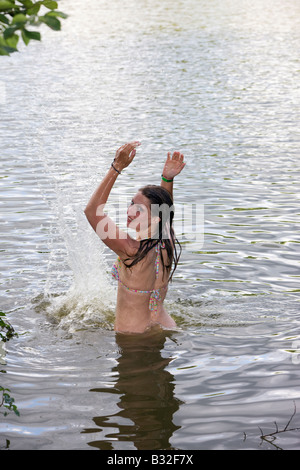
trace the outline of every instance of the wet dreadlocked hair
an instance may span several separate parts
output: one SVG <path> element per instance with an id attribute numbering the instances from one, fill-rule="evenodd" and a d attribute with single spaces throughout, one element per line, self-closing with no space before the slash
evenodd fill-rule
<path id="1" fill-rule="evenodd" d="M 139 248 L 137 252 L 134 256 L 130 257 L 123 261 L 127 268 L 131 268 L 143 259 L 151 249 L 159 243 L 163 243 L 167 253 L 168 261 L 166 266 L 161 251 L 160 253 L 163 269 L 170 273 L 169 280 L 170 281 L 176 269 L 182 250 L 180 243 L 175 236 L 173 227 L 174 213 L 173 199 L 168 191 L 163 187 L 155 185 L 148 185 L 138 189 L 142 194 L 149 199 L 151 207 L 151 215 L 160 217 L 157 230 L 149 239 L 141 240 Z M 179 254 L 176 246 L 177 245 L 179 249 Z"/>

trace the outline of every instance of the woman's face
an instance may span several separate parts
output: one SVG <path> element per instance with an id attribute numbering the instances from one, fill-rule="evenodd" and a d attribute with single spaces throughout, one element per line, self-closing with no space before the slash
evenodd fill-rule
<path id="1" fill-rule="evenodd" d="M 127 227 L 131 228 L 136 230 L 136 232 L 142 233 L 146 236 L 149 236 L 148 232 L 151 227 L 151 205 L 149 199 L 145 196 L 139 191 L 132 199 L 131 203 L 127 211 Z"/>

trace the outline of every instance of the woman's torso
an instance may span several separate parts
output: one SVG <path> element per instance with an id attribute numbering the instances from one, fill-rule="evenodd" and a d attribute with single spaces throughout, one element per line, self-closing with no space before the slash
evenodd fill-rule
<path id="1" fill-rule="evenodd" d="M 120 259 L 117 263 L 118 291 L 116 313 L 115 330 L 122 332 L 143 332 L 148 328 L 155 324 L 159 324 L 163 327 L 170 328 L 177 326 L 164 309 L 163 304 L 167 291 L 168 284 L 169 270 L 163 267 L 160 256 L 160 252 L 163 257 L 165 267 L 169 264 L 166 250 L 160 247 L 158 251 L 154 246 L 143 259 L 131 268 L 127 268 Z"/>

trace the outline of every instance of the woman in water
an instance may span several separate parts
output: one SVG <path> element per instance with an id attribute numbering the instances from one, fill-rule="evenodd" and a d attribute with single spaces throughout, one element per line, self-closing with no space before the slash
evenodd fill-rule
<path id="1" fill-rule="evenodd" d="M 163 307 L 163 302 L 166 296 L 168 284 L 177 265 L 179 257 L 177 253 L 173 228 L 173 179 L 185 166 L 183 155 L 179 152 L 169 153 L 163 169 L 162 177 L 160 186 L 150 185 L 141 188 L 133 198 L 127 212 L 127 227 L 136 229 L 136 239 L 118 228 L 116 224 L 104 213 L 104 208 L 112 188 L 121 171 L 131 163 L 136 153 L 136 149 L 141 143 L 132 142 L 124 145 L 117 150 L 114 160 L 106 175 L 90 199 L 85 210 L 85 214 L 89 222 L 95 231 L 107 246 L 117 254 L 118 258 L 113 268 L 113 277 L 118 280 L 118 289 L 115 324 L 115 331 L 125 333 L 140 333 L 157 324 L 164 328 L 174 328 L 176 324 Z"/>

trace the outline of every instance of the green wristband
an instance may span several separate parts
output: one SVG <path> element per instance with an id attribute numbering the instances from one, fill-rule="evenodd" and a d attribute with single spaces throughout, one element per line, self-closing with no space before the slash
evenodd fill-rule
<path id="1" fill-rule="evenodd" d="M 164 175 L 161 175 L 161 179 L 164 181 L 170 183 L 168 182 L 173 182 L 173 179 L 169 180 L 164 177 L 162 176 Z"/>

